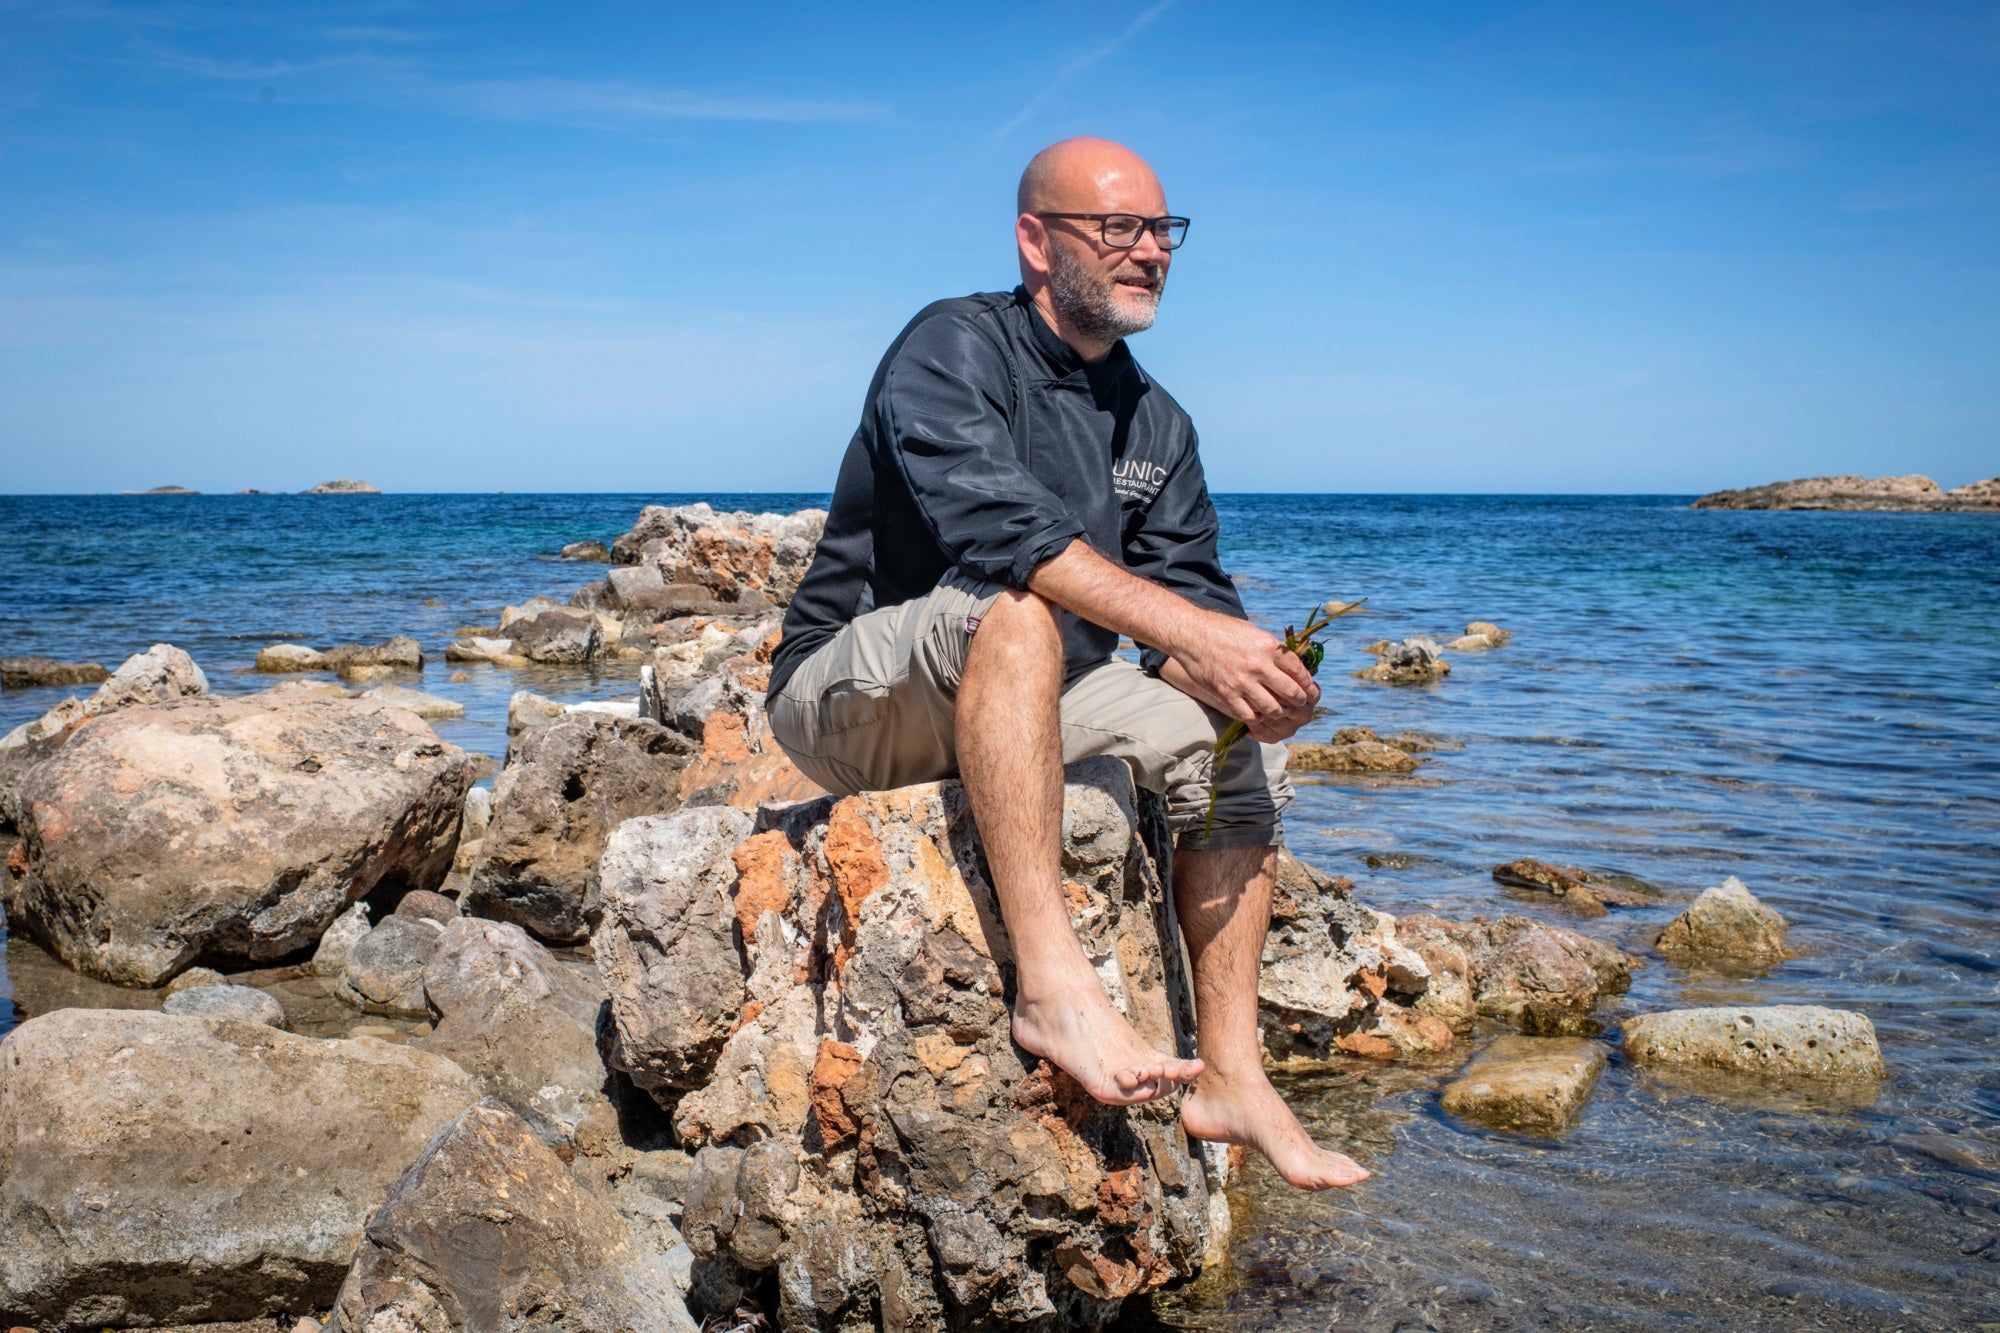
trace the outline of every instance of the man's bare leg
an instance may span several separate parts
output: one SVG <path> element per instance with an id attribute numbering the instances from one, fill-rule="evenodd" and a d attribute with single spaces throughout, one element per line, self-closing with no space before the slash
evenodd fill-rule
<path id="1" fill-rule="evenodd" d="M 984 846 L 1017 966 L 1017 994 L 1012 1023 L 1015 1041 L 1069 1073 L 1098 1101 L 1121 1106 L 1151 1100 L 1195 1080 L 1202 1062 L 1175 1059 L 1150 1047 L 1110 1003 L 1075 934 L 1063 898 L 1061 874 L 1062 772 L 1059 715 L 1063 659 L 1058 612 L 1034 593 L 1007 592 L 992 605 L 973 638 L 955 707 L 956 741 L 961 773 Z"/>
<path id="2" fill-rule="evenodd" d="M 1370 1174 L 1345 1155 L 1318 1147 L 1270 1082 L 1263 1067 L 1258 1031 L 1257 989 L 1272 894 L 1276 855 L 1274 846 L 1212 851 L 1176 851 L 1173 860 L 1176 906 L 1194 970 L 1199 1053 L 1206 1067 L 1182 1109 L 1183 1128 L 1195 1138 L 1245 1145 L 1262 1153 L 1289 1184 L 1309 1190 L 1352 1185 Z"/>

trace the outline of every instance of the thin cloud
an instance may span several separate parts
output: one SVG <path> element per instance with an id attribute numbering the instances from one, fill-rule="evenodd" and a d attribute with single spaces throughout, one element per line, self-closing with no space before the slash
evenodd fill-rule
<path id="1" fill-rule="evenodd" d="M 992 137 L 995 141 L 1004 137 L 1027 122 L 1056 94 L 1078 74 L 1114 54 L 1152 23 L 1171 6 L 1174 0 L 1162 0 L 1134 18 L 1114 39 L 1073 58 L 1062 66 L 1050 83 L 1033 96 L 1014 117 L 994 131 Z"/>
<path id="2" fill-rule="evenodd" d="M 796 123 L 858 122 L 884 119 L 891 109 L 885 102 L 861 100 L 819 100 L 757 95 L 724 95 L 610 82 L 551 79 L 529 79 L 424 84 L 418 96 L 438 109 L 483 118 L 556 123 L 591 129 L 618 129 L 673 121 L 696 120 Z"/>

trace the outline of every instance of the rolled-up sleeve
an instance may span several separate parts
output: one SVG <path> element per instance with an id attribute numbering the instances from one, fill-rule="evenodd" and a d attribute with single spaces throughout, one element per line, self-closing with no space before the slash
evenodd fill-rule
<path id="1" fill-rule="evenodd" d="M 1125 544 L 1124 557 L 1127 568 L 1208 609 L 1239 618 L 1247 618 L 1232 579 L 1221 568 L 1217 548 L 1219 521 L 1207 488 L 1194 438 L 1190 433 L 1189 448 L 1170 472 L 1141 523 Z M 1141 665 L 1148 673 L 1157 675 L 1168 656 L 1162 650 L 1140 644 Z"/>
<path id="2" fill-rule="evenodd" d="M 1086 533 L 1085 525 L 1022 464 L 1009 423 L 1014 401 L 1013 370 L 1003 349 L 970 322 L 946 317 L 929 320 L 911 333 L 892 362 L 878 400 L 877 461 L 899 475 L 938 545 L 960 566 L 991 580 L 1022 588 L 1037 567 Z"/>

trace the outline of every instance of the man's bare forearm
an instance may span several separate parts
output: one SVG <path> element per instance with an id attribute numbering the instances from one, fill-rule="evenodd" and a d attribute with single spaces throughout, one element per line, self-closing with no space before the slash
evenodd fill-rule
<path id="1" fill-rule="evenodd" d="M 1172 654 L 1206 612 L 1181 596 L 1110 561 L 1082 540 L 1075 540 L 1059 554 L 1043 562 L 1029 577 L 1028 586 L 1033 592 L 1095 624 Z"/>

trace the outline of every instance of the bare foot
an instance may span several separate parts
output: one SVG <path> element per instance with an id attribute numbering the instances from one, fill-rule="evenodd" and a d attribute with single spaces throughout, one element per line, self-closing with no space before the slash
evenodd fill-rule
<path id="1" fill-rule="evenodd" d="M 1314 1142 L 1266 1077 L 1259 1070 L 1252 1080 L 1229 1084 L 1213 1072 L 1204 1074 L 1182 1108 L 1182 1124 L 1189 1135 L 1198 1139 L 1244 1145 L 1264 1154 L 1285 1181 L 1298 1188 L 1316 1190 L 1353 1185 L 1368 1178 L 1370 1173 L 1346 1156 L 1320 1147 Z"/>
<path id="2" fill-rule="evenodd" d="M 1093 979 L 1086 987 L 1074 988 L 1034 1002 L 1017 1001 L 1012 1020 L 1013 1038 L 1023 1049 L 1047 1059 L 1072 1077 L 1096 1100 L 1114 1106 L 1134 1105 L 1161 1097 L 1197 1080 L 1203 1069 L 1202 1061 L 1166 1057 L 1143 1040 Z"/>

